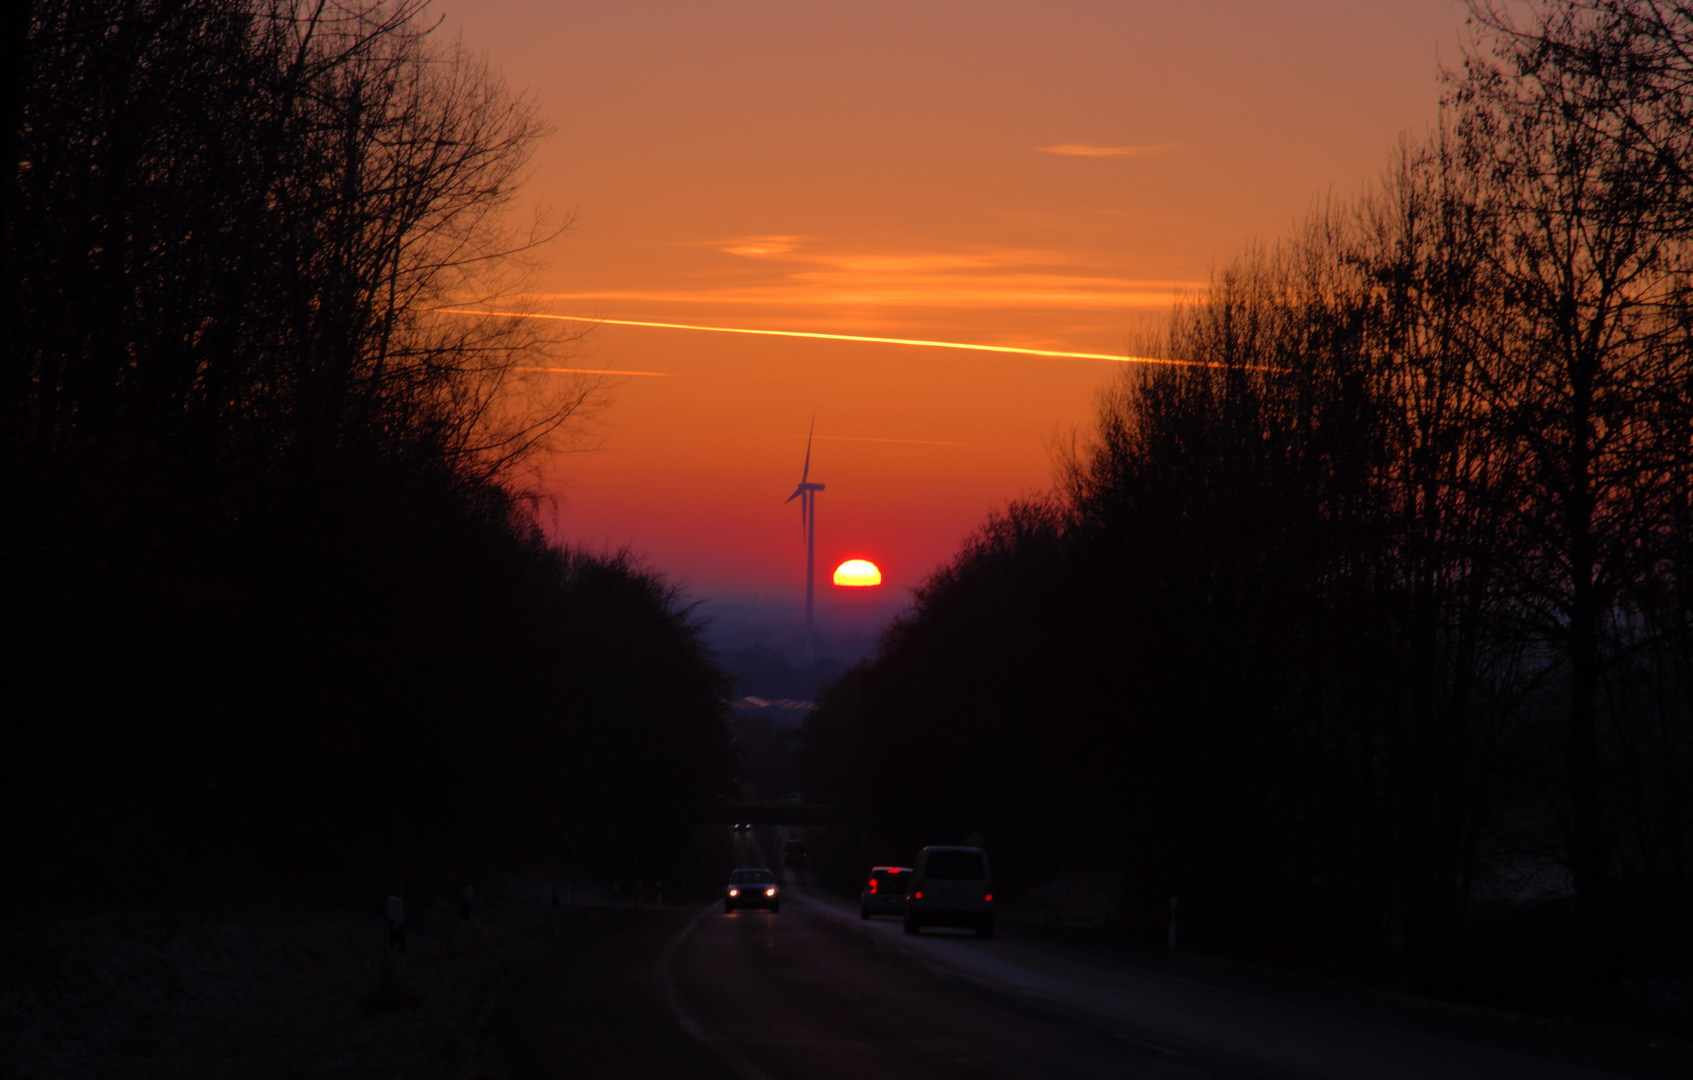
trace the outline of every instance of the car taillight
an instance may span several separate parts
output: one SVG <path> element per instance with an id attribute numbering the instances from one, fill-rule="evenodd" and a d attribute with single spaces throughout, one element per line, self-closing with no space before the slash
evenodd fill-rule
<path id="1" fill-rule="evenodd" d="M 917 890 L 914 897 L 916 899 L 920 899 L 923 897 L 923 893 L 921 890 Z"/>
<path id="2" fill-rule="evenodd" d="M 991 892 L 985 894 L 984 900 L 987 902 L 991 902 L 993 899 L 993 895 Z"/>
<path id="3" fill-rule="evenodd" d="M 775 888 L 769 888 L 765 891 L 767 896 L 773 896 L 777 893 Z"/>
<path id="4" fill-rule="evenodd" d="M 878 883 L 876 879 L 872 878 L 869 882 L 869 892 L 874 895 L 878 890 Z"/>

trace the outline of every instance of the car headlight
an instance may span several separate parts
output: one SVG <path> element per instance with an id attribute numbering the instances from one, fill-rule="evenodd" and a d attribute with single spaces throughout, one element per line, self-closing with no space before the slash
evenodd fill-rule
<path id="1" fill-rule="evenodd" d="M 733 888 L 728 890 L 728 895 L 732 897 L 738 896 L 738 890 Z"/>
<path id="2" fill-rule="evenodd" d="M 768 888 L 766 891 L 766 896 L 772 897 L 776 895 L 777 890 L 774 888 Z"/>

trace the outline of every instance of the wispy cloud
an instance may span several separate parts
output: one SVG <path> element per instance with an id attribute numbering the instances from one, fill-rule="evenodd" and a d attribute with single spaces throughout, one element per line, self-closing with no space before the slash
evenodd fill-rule
<path id="1" fill-rule="evenodd" d="M 726 253 L 748 257 L 780 257 L 792 252 L 797 248 L 801 238 L 797 236 L 781 235 L 779 236 L 757 236 L 740 238 L 719 249 Z"/>
<path id="2" fill-rule="evenodd" d="M 1032 309 L 1095 309 L 1119 311 L 1130 307 L 1164 307 L 1190 283 L 1128 279 L 1110 274 L 1115 266 L 1067 252 L 1009 246 L 940 250 L 828 250 L 797 236 L 748 236 L 717 244 L 720 252 L 769 265 L 771 274 L 749 278 L 743 273 L 715 288 L 694 289 L 582 291 L 535 298 L 567 302 L 598 301 L 618 302 L 800 306 L 825 308 Z"/>
<path id="3" fill-rule="evenodd" d="M 714 255 L 685 274 L 663 282 L 628 282 L 526 295 L 542 311 L 579 312 L 584 322 L 605 321 L 741 332 L 764 330 L 856 336 L 863 341 L 951 341 L 935 347 L 956 347 L 982 336 L 1018 352 L 1109 359 L 1098 346 L 1118 336 L 1114 328 L 1128 312 L 1165 310 L 1196 283 L 1128 277 L 1115 253 L 1059 250 L 1012 244 L 892 246 L 783 234 L 720 238 L 710 242 Z"/>
<path id="4" fill-rule="evenodd" d="M 1171 143 L 1130 146 L 1116 146 L 1072 143 L 1033 148 L 1036 152 L 1060 156 L 1109 158 L 1130 157 L 1147 157 L 1160 156 L 1171 153 L 1184 147 L 1186 143 Z"/>
<path id="5" fill-rule="evenodd" d="M 1110 265 L 1089 265 L 1072 254 L 1010 247 L 952 251 L 827 251 L 802 246 L 795 238 L 749 238 L 719 247 L 721 251 L 769 267 L 769 273 L 736 276 L 704 287 L 588 290 L 539 294 L 532 299 L 565 303 L 602 302 L 673 306 L 680 304 L 854 310 L 856 322 L 868 309 L 1084 309 L 1118 311 L 1127 308 L 1168 307 L 1177 293 L 1193 283 L 1125 278 L 1112 275 Z"/>
<path id="6" fill-rule="evenodd" d="M 718 305 L 795 308 L 1004 309 L 1068 309 L 1117 311 L 1126 308 L 1167 308 L 1181 289 L 1197 287 L 1183 282 L 1134 280 L 1059 274 L 1009 274 L 977 277 L 965 275 L 858 275 L 847 272 L 818 271 L 794 273 L 775 283 L 716 289 L 622 289 L 532 294 L 531 300 L 570 303 L 637 303 L 645 305 Z"/>
<path id="7" fill-rule="evenodd" d="M 925 273 L 964 270 L 973 271 L 1040 266 L 1074 266 L 1079 261 L 1076 254 L 1038 248 L 1003 246 L 973 246 L 942 250 L 841 250 L 819 245 L 818 239 L 795 236 L 751 236 L 718 243 L 719 251 L 744 257 L 770 259 L 781 262 L 871 273 Z"/>

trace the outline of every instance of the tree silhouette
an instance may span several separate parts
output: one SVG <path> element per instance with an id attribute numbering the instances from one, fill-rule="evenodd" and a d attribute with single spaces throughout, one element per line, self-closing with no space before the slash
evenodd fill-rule
<path id="1" fill-rule="evenodd" d="M 391 890 L 406 845 L 428 854 L 541 848 L 583 813 L 666 823 L 725 775 L 722 686 L 680 598 L 630 558 L 548 550 L 519 485 L 536 448 L 570 445 L 605 394 L 596 380 L 541 371 L 570 338 L 548 337 L 535 320 L 467 317 L 447 310 L 508 297 L 555 228 L 512 229 L 513 201 L 544 124 L 464 47 L 440 40 L 418 0 L 42 0 L 25 8 L 18 116 L 7 179 L 3 304 L 11 331 L 0 383 L 0 492 L 10 511 L 5 643 L 15 671 L 0 758 L 7 775 L 6 851 L 32 889 L 84 887 L 72 865 L 105 845 L 88 874 L 114 874 L 105 835 L 129 828 L 138 864 L 119 876 L 163 889 L 238 850 L 227 877 L 384 870 Z"/>
<path id="2" fill-rule="evenodd" d="M 947 840 L 966 819 L 993 839 L 1008 880 L 1036 885 L 1094 872 L 1121 876 L 1121 925 L 1156 939 L 1169 895 L 1181 895 L 1185 941 L 1421 971 L 1432 980 L 1496 980 L 1525 1003 L 1618 1010 L 1661 960 L 1623 942 L 1641 919 L 1673 938 L 1665 915 L 1693 889 L 1693 811 L 1684 782 L 1693 748 L 1687 553 L 1692 457 L 1687 160 L 1692 9 L 1680 3 L 1616 2 L 1529 5 L 1521 24 L 1486 6 L 1435 130 L 1400 144 L 1383 175 L 1351 201 L 1319 203 L 1292 237 L 1239 258 L 1175 308 L 1156 354 L 1190 363 L 1129 372 L 1100 397 L 1092 432 L 1060 458 L 1053 495 L 992 517 L 882 639 L 877 654 L 828 691 L 806 731 L 815 779 L 883 806 L 899 843 Z M 1548 959 L 1578 979 L 1564 995 L 1532 973 Z M 1520 929 L 1488 937 L 1474 928 L 1504 918 Z M 1483 941 L 1502 967 L 1478 976 Z M 1533 873 L 1533 902 L 1507 899 Z"/>

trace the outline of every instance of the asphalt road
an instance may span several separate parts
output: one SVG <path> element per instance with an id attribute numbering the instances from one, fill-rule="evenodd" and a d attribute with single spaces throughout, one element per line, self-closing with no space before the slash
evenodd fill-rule
<path id="1" fill-rule="evenodd" d="M 1532 1077 L 1553 1080 L 1662 1073 L 1655 1069 L 1616 1072 L 1590 1061 L 1556 1060 L 1530 1040 L 1466 1037 L 1414 1016 L 1345 1004 L 1301 991 L 1236 985 L 1007 935 L 983 942 L 964 932 L 932 931 L 908 938 L 893 917 L 863 922 L 854 907 L 791 884 L 777 916 L 758 909 L 725 914 L 720 903 L 643 914 L 624 930 L 532 970 L 508 989 L 497 1020 L 503 1062 L 514 1080 L 558 1076 L 801 1078 L 1063 1077 L 1452 1078 Z M 758 865 L 759 851 L 742 850 L 743 865 Z"/>

